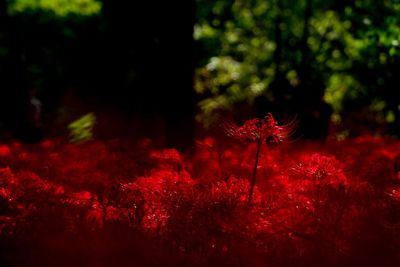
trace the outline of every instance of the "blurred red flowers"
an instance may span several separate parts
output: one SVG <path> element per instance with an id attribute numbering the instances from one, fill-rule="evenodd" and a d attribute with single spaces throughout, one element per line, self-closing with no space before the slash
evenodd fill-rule
<path id="1" fill-rule="evenodd" d="M 63 144 L 56 141 L 27 146 L 18 144 L 10 145 L 8 152 L 2 156 L 0 176 L 0 245 L 26 244 L 26 240 L 37 240 L 54 235 L 88 237 L 79 242 L 91 242 L 89 236 L 103 237 L 106 242 L 128 244 L 121 240 L 127 236 L 134 240 L 140 238 L 140 242 L 149 242 L 165 251 L 173 250 L 189 264 L 201 266 L 235 266 L 238 258 L 249 265 L 262 265 L 273 260 L 272 266 L 292 266 L 298 264 L 302 266 L 336 266 L 354 261 L 364 251 L 375 251 L 367 258 L 376 263 L 382 253 L 387 261 L 397 260 L 400 235 L 400 189 L 396 156 L 400 148 L 400 142 L 388 139 L 359 139 L 341 142 L 327 142 L 324 146 L 312 143 L 290 144 L 260 155 L 258 165 L 261 180 L 254 187 L 252 206 L 247 205 L 251 185 L 248 181 L 253 175 L 251 166 L 245 162 L 254 155 L 254 144 L 246 148 L 225 142 L 230 141 L 208 138 L 199 142 L 198 151 L 193 155 L 184 155 L 173 149 L 140 149 L 140 144 L 109 142 L 93 142 L 79 145 Z M 284 129 L 278 126 L 269 114 L 264 120 L 252 120 L 239 127 L 230 128 L 230 135 L 243 139 L 255 140 L 272 136 L 282 142 Z M 8 256 L 0 251 L 0 258 Z"/>

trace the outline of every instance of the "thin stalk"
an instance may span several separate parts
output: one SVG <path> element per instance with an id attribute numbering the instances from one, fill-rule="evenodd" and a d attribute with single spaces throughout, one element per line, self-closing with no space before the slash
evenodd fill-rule
<path id="1" fill-rule="evenodd" d="M 250 205 L 252 201 L 252 197 L 254 188 L 256 181 L 257 172 L 258 166 L 259 158 L 262 142 L 261 138 L 258 138 L 257 141 L 257 147 L 255 161 L 254 165 L 252 178 L 251 185 L 249 193 L 248 201 L 248 205 Z"/>

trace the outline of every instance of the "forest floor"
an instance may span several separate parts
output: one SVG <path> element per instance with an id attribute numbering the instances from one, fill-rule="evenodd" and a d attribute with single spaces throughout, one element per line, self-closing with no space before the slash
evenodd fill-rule
<path id="1" fill-rule="evenodd" d="M 45 140 L 38 144 L 4 143 L 0 145 L 0 266 L 399 266 L 400 258 L 400 140 L 364 136 L 343 141 L 311 142 L 298 141 L 273 147 L 263 146 L 257 170 L 257 180 L 252 202 L 247 204 L 256 151 L 256 145 L 209 137 L 196 142 L 195 153 L 184 155 L 173 149 L 155 149 L 150 138 L 136 142 L 116 140 L 87 142 L 82 144 L 72 144 L 58 139 Z"/>

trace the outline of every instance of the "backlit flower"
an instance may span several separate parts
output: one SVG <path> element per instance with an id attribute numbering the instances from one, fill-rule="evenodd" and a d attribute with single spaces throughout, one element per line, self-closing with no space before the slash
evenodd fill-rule
<path id="1" fill-rule="evenodd" d="M 285 125 L 279 125 L 274 118 L 271 113 L 268 113 L 263 119 L 257 118 L 247 120 L 242 126 L 238 126 L 231 122 L 224 123 L 223 126 L 225 133 L 229 136 L 238 139 L 255 141 L 260 139 L 266 142 L 280 143 L 286 139 L 292 132 L 295 125 L 295 121 Z"/>

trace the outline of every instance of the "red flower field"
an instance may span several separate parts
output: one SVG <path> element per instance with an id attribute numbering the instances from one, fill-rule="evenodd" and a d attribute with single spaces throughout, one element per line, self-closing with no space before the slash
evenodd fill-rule
<path id="1" fill-rule="evenodd" d="M 257 143 L 244 144 L 228 138 L 210 138 L 197 141 L 194 154 L 182 154 L 173 149 L 155 149 L 150 139 L 138 142 L 117 140 L 105 141 L 93 141 L 78 145 L 56 140 L 46 140 L 38 144 L 7 143 L 0 145 L 0 266 L 399 266 L 400 258 L 400 144 L 398 140 L 368 137 L 319 143 L 301 141 L 284 143 L 279 146 L 262 145 L 257 168 L 257 178 L 252 201 L 248 201 Z"/>

